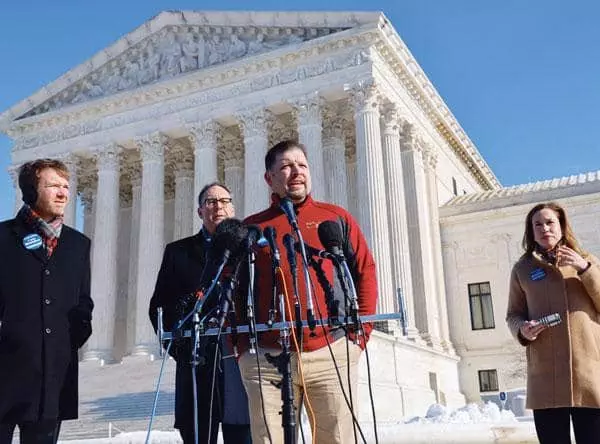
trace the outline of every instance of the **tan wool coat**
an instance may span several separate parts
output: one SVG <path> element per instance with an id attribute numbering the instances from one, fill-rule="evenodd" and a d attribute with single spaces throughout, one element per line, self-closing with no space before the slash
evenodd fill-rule
<path id="1" fill-rule="evenodd" d="M 527 408 L 538 409 L 561 407 L 583 407 L 600 408 L 600 264 L 594 256 L 585 257 L 592 265 L 580 276 L 572 266 L 558 267 L 549 264 L 534 253 L 523 257 L 514 265 L 511 276 L 509 298 L 506 321 L 512 333 L 527 350 Z M 518 333 L 523 322 L 554 313 L 559 313 L 563 321 L 559 325 L 547 328 L 539 334 L 536 340 L 529 342 Z"/>

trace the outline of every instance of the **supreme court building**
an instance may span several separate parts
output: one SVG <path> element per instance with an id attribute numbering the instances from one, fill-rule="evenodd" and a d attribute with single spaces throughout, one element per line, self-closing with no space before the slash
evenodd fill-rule
<path id="1" fill-rule="evenodd" d="M 596 173 L 504 189 L 386 17 L 382 13 L 268 12 L 163 12 L 0 115 L 0 129 L 14 140 L 11 171 L 17 192 L 15 211 L 22 205 L 15 175 L 21 163 L 39 157 L 60 157 L 72 171 L 70 188 L 77 191 L 83 210 L 83 231 L 92 238 L 92 296 L 95 302 L 94 330 L 81 359 L 109 364 L 127 357 L 152 355 L 158 347 L 146 315 L 165 244 L 199 230 L 196 198 L 202 185 L 220 179 L 232 190 L 238 218 L 268 207 L 269 193 L 263 178 L 263 159 L 268 147 L 285 138 L 295 138 L 307 146 L 313 181 L 313 197 L 343 206 L 355 216 L 376 256 L 380 314 L 399 310 L 398 295 L 402 295 L 407 315 L 405 330 L 390 321 L 370 341 L 372 375 L 382 403 L 379 420 L 420 413 L 434 401 L 456 407 L 484 393 L 523 386 L 522 354 L 504 324 L 510 267 L 518 258 L 525 214 L 537 201 L 560 199 L 571 212 L 576 231 L 587 250 L 600 253 L 600 234 L 591 225 L 600 213 L 600 176 Z M 67 224 L 75 225 L 77 205 L 72 204 L 66 216 Z"/>

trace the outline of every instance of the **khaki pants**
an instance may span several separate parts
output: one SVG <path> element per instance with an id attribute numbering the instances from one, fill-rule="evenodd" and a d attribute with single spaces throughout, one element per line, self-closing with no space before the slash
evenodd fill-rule
<path id="1" fill-rule="evenodd" d="M 291 355 L 292 376 L 294 385 L 294 403 L 298 408 L 303 392 L 308 399 L 304 404 L 311 423 L 313 422 L 308 404 L 312 407 L 316 427 L 314 444 L 346 444 L 354 441 L 353 422 L 351 413 L 342 393 L 339 380 L 327 346 L 315 351 L 301 353 L 304 381 L 300 378 L 296 352 Z M 266 418 L 273 444 L 280 444 L 284 442 L 281 411 L 282 405 L 280 389 L 271 384 L 281 382 L 281 376 L 275 367 L 266 361 L 264 354 L 269 351 L 273 356 L 279 354 L 280 350 L 259 349 L 258 353 L 262 384 L 259 384 L 256 356 L 246 352 L 240 357 L 239 366 L 249 399 L 250 419 L 253 444 L 270 443 L 263 415 L 260 391 L 262 385 Z M 356 418 L 358 414 L 356 401 L 358 364 L 361 353 L 361 348 L 350 341 L 348 354 L 346 348 L 346 338 L 341 338 L 331 344 L 346 396 L 349 396 L 347 364 L 350 360 L 350 373 L 353 404 Z"/>

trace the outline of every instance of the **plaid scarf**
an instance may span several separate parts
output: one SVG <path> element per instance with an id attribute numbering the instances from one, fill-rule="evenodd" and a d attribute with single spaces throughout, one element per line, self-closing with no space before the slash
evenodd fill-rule
<path id="1" fill-rule="evenodd" d="M 51 256 L 58 243 L 64 221 L 63 217 L 56 217 L 48 222 L 44 221 L 33 209 L 26 204 L 24 204 L 19 211 L 17 215 L 17 219 L 21 220 L 25 225 L 40 235 L 43 239 L 47 255 L 49 258 Z"/>

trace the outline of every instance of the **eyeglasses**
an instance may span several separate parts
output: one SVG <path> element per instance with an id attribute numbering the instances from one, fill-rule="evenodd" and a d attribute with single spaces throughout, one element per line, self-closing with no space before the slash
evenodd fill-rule
<path id="1" fill-rule="evenodd" d="M 224 206 L 230 205 L 232 202 L 232 198 L 227 197 L 229 198 L 209 198 L 205 199 L 204 204 L 208 207 L 214 207 L 219 203 Z"/>

